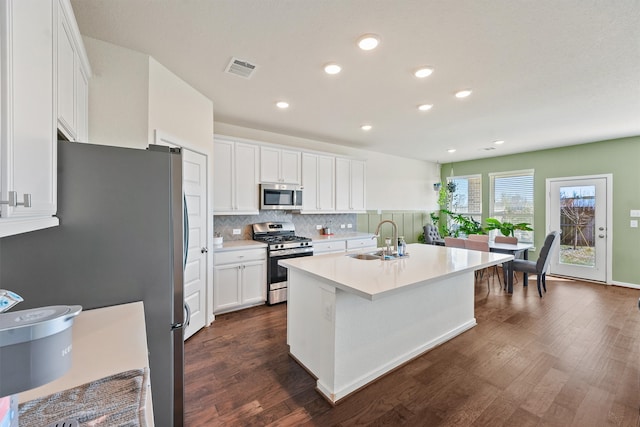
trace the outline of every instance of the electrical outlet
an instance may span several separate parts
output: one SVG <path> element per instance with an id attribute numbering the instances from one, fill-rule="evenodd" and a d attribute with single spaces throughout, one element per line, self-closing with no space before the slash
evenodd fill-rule
<path id="1" fill-rule="evenodd" d="M 351 223 L 349 223 L 348 225 L 347 223 L 347 228 L 350 229 L 354 228 L 353 227 Z"/>
<path id="2" fill-rule="evenodd" d="M 235 235 L 240 235 L 241 233 L 241 229 L 233 229 L 232 234 Z"/>
<path id="3" fill-rule="evenodd" d="M 631 220 L 630 223 L 630 227 L 633 228 L 638 228 L 638 220 Z"/>
<path id="4" fill-rule="evenodd" d="M 344 229 L 346 227 L 345 224 L 341 224 L 340 227 L 342 229 Z"/>
<path id="5" fill-rule="evenodd" d="M 316 225 L 316 230 L 321 230 L 323 228 L 322 225 Z"/>

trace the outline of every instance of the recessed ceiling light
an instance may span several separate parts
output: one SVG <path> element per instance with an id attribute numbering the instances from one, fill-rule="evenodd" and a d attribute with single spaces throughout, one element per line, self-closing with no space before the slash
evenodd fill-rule
<path id="1" fill-rule="evenodd" d="M 324 70 L 327 74 L 334 75 L 340 73 L 341 69 L 341 66 L 335 63 L 329 63 L 325 65 Z"/>
<path id="2" fill-rule="evenodd" d="M 465 90 L 461 90 L 455 93 L 455 97 L 460 98 L 465 98 L 469 96 L 472 92 L 470 89 L 463 89 Z"/>
<path id="3" fill-rule="evenodd" d="M 365 34 L 359 38 L 357 43 L 360 49 L 365 50 L 371 50 L 375 49 L 378 45 L 380 41 L 379 35 L 371 34 Z"/>
<path id="4" fill-rule="evenodd" d="M 447 151 L 448 153 L 452 153 L 456 152 L 456 149 L 455 149 L 451 148 L 453 149 L 448 149 Z"/>
<path id="5" fill-rule="evenodd" d="M 418 106 L 418 109 L 421 111 L 426 111 L 430 110 L 433 106 L 432 104 L 422 104 Z"/>
<path id="6" fill-rule="evenodd" d="M 421 67 L 414 72 L 414 75 L 419 78 L 423 78 L 427 77 L 433 73 L 433 68 L 431 67 Z"/>
<path id="7" fill-rule="evenodd" d="M 499 145 L 500 145 L 504 143 L 506 141 L 502 140 L 497 140 L 492 142 L 494 143 L 492 144 Z"/>
<path id="8" fill-rule="evenodd" d="M 285 101 L 278 101 L 276 104 L 277 107 L 281 109 L 285 109 L 289 107 L 289 103 Z"/>
<path id="9" fill-rule="evenodd" d="M 372 129 L 372 125 L 368 124 L 365 124 L 361 126 L 361 129 L 364 131 L 368 131 Z"/>

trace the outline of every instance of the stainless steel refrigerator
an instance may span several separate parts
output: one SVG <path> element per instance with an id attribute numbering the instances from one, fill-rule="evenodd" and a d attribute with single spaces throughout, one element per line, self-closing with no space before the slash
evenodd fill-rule
<path id="1" fill-rule="evenodd" d="M 51 305 L 82 305 L 85 310 L 143 300 L 144 304 L 150 367 L 150 376 L 155 422 L 157 426 L 183 426 L 183 371 L 184 367 L 183 330 L 185 319 L 183 288 L 183 266 L 186 244 L 184 201 L 182 193 L 182 156 L 180 151 L 158 146 L 143 150 L 60 141 L 58 145 L 58 214 L 60 226 L 52 228 L 0 239 L 0 284 L 22 296 L 25 300 L 21 305 L 22 309 Z"/>

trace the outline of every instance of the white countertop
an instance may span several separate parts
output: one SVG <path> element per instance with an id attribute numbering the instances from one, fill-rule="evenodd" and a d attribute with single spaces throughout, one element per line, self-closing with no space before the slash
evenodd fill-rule
<path id="1" fill-rule="evenodd" d="M 90 310 L 83 310 L 74 320 L 72 332 L 73 351 L 72 356 L 72 365 L 68 372 L 59 378 L 42 386 L 23 392 L 19 394 L 19 401 L 23 402 L 81 385 L 98 379 L 129 370 L 149 367 L 143 302 L 137 302 Z M 148 392 L 148 398 L 152 393 Z M 152 413 L 151 409 L 147 412 Z"/>
<path id="2" fill-rule="evenodd" d="M 252 240 L 234 240 L 230 241 L 224 241 L 222 245 L 213 245 L 214 252 L 220 252 L 237 250 L 250 249 L 266 248 L 267 246 L 265 243 Z"/>
<path id="3" fill-rule="evenodd" d="M 352 232 L 346 233 L 340 233 L 332 235 L 322 235 L 310 236 L 313 242 L 319 242 L 330 241 L 334 240 L 337 241 L 354 239 L 363 238 L 370 238 L 374 235 L 372 233 Z"/>
<path id="4" fill-rule="evenodd" d="M 339 289 L 358 295 L 370 300 L 374 300 L 384 296 L 403 291 L 420 284 L 436 281 L 440 279 L 506 262 L 514 258 L 510 255 L 422 244 L 417 243 L 407 245 L 408 257 L 392 260 L 361 260 L 352 258 L 344 254 L 331 254 L 293 258 L 280 261 L 279 264 L 288 268 L 297 269 L 326 280 Z"/>

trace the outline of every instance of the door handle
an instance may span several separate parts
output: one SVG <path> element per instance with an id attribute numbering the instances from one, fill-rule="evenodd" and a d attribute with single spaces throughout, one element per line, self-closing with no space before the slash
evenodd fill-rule
<path id="1" fill-rule="evenodd" d="M 201 249 L 201 253 L 208 253 L 208 248 L 204 247 L 202 248 Z"/>

